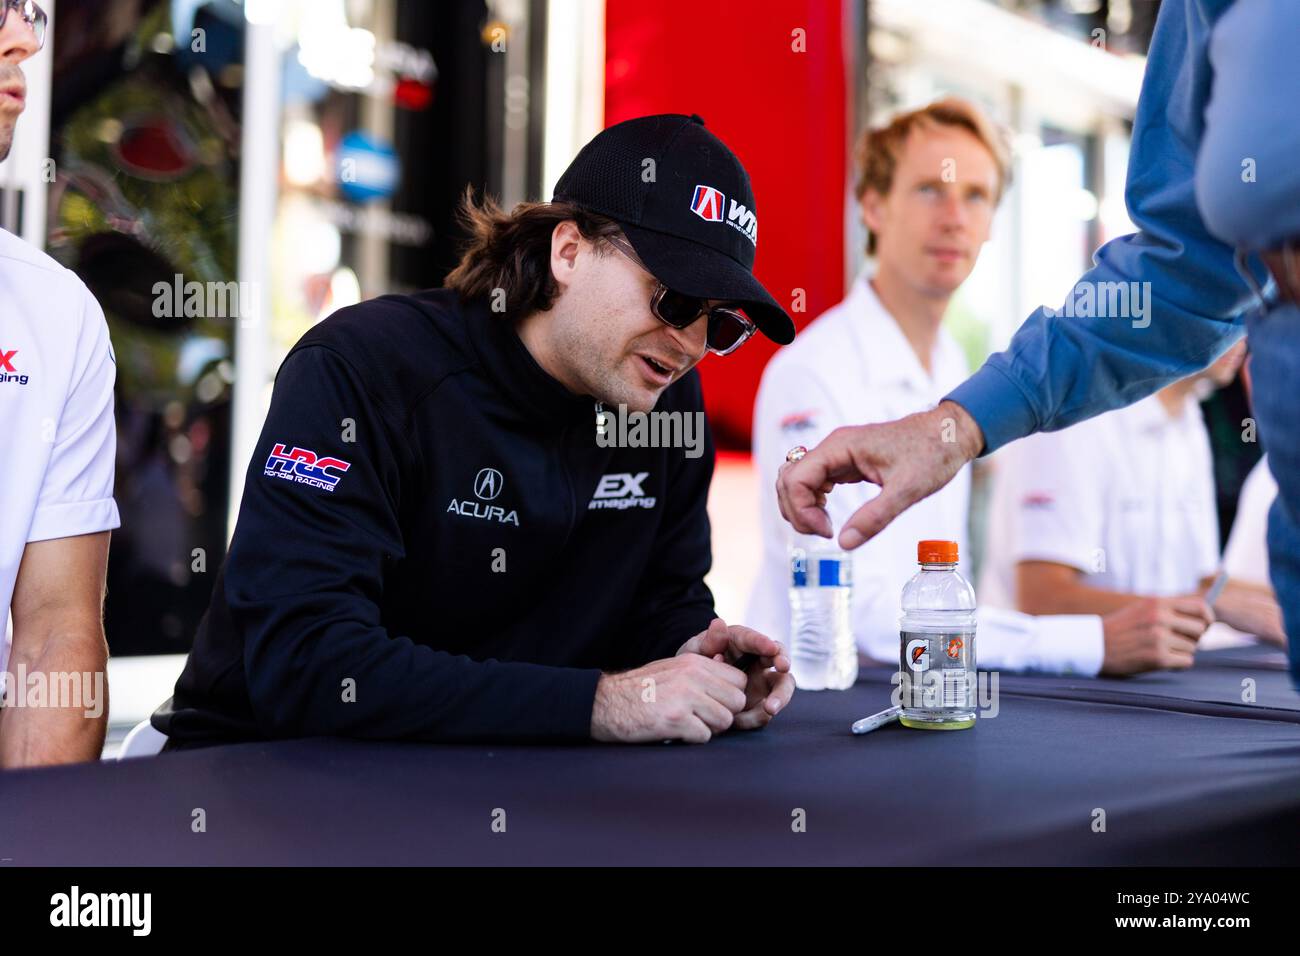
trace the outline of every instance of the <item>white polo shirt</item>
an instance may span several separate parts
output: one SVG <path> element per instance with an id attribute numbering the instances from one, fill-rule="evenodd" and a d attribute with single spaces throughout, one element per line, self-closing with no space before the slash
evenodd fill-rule
<path id="1" fill-rule="evenodd" d="M 1267 455 L 1263 455 L 1242 485 L 1234 520 L 1223 555 L 1223 567 L 1232 578 L 1271 587 L 1267 545 L 1267 530 L 1269 513 L 1278 493 L 1277 483 L 1271 472 Z"/>
<path id="2" fill-rule="evenodd" d="M 1217 518 L 1209 437 L 1195 398 L 1189 394 L 1178 416 L 1171 416 L 1155 394 L 1125 408 L 1107 413 L 1057 432 L 1038 434 L 1011 444 L 993 456 L 996 465 L 981 591 L 992 600 L 1015 604 L 1015 565 L 1021 560 L 1043 560 L 1071 566 L 1083 572 L 1082 582 L 1091 587 L 1150 596 L 1185 594 L 1196 590 L 1202 577 L 1213 574 L 1219 559 Z"/>
<path id="3" fill-rule="evenodd" d="M 766 366 L 757 398 L 754 425 L 754 455 L 760 482 L 760 521 L 763 543 L 761 564 L 745 623 L 782 641 L 789 641 L 789 553 L 793 532 L 780 514 L 774 489 L 777 473 L 787 451 L 798 443 L 812 448 L 837 426 L 888 421 L 931 408 L 969 374 L 964 354 L 949 334 L 941 328 L 931 358 L 932 374 L 927 374 L 894 318 L 886 311 L 864 275 L 856 280 L 847 298 L 801 331 L 793 344 L 780 350 Z M 916 544 L 921 539 L 957 540 L 963 574 L 969 574 L 967 536 L 970 470 L 967 466 L 942 490 L 908 508 L 876 537 L 852 552 L 852 621 L 860 651 L 887 663 L 898 659 L 902 588 L 917 571 Z M 1104 650 L 1100 618 L 1089 615 L 1033 617 L 998 607 L 978 593 L 979 613 L 977 652 L 981 667 L 1091 674 L 1099 671 Z M 838 486 L 828 495 L 827 510 L 837 534 L 851 514 L 880 492 L 877 486 L 865 482 Z"/>
<path id="4" fill-rule="evenodd" d="M 3 441 L 0 463 L 0 623 L 9 625 L 9 607 L 26 543 L 109 530 L 120 525 L 113 489 L 116 442 L 113 409 L 115 364 L 105 320 L 97 302 L 75 274 L 10 233 L 0 230 L 0 437 Z M 8 625 L 0 645 L 0 673 L 6 668 L 11 640 Z"/>
<path id="5" fill-rule="evenodd" d="M 1232 579 L 1271 587 L 1267 547 L 1267 529 L 1269 512 L 1277 496 L 1277 484 L 1268 464 L 1268 456 L 1264 454 L 1250 472 L 1241 489 L 1234 520 L 1223 552 L 1222 567 Z M 1254 635 L 1237 630 L 1218 620 L 1198 639 L 1198 647 L 1204 649 L 1255 644 L 1260 640 Z"/>

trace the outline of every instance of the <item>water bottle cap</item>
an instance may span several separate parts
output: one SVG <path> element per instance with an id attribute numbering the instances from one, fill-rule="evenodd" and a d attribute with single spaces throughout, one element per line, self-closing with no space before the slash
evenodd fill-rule
<path id="1" fill-rule="evenodd" d="M 922 564 L 945 563 L 950 563 L 954 564 L 958 562 L 958 542 L 945 540 L 921 540 L 917 545 L 918 562 Z"/>

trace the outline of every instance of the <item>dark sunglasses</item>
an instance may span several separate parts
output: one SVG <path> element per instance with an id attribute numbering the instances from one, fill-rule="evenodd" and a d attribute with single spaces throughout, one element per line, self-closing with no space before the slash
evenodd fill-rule
<path id="1" fill-rule="evenodd" d="M 668 326 L 680 330 L 686 329 L 702 316 L 707 315 L 706 347 L 716 355 L 727 355 L 739 348 L 756 330 L 756 326 L 738 309 L 725 306 L 708 307 L 706 299 L 685 295 L 671 290 L 656 278 L 656 288 L 652 295 L 650 305 L 652 313 Z M 604 236 L 606 240 L 633 262 L 649 273 L 626 239 L 619 236 Z"/>
<path id="2" fill-rule="evenodd" d="M 0 30 L 4 27 L 11 9 L 17 11 L 23 20 L 32 30 L 35 36 L 38 50 L 43 47 L 48 20 L 46 13 L 35 3 L 30 0 L 0 0 Z"/>

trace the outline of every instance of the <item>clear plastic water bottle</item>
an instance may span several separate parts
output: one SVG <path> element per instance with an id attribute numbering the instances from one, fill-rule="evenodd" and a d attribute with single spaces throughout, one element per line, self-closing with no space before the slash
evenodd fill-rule
<path id="1" fill-rule="evenodd" d="M 851 627 L 850 611 L 851 593 L 851 558 L 827 540 L 812 536 L 799 536 L 791 549 L 791 583 L 789 594 L 791 612 L 790 651 L 792 671 L 797 687 L 802 690 L 847 689 L 856 681 L 858 669 L 857 651 Z"/>
<path id="2" fill-rule="evenodd" d="M 957 572 L 958 546 L 954 541 L 925 540 L 918 542 L 918 561 L 922 567 L 903 589 L 901 605 L 900 678 L 901 724 L 914 729 L 965 729 L 975 725 L 976 654 L 975 650 L 976 600 L 972 586 Z"/>

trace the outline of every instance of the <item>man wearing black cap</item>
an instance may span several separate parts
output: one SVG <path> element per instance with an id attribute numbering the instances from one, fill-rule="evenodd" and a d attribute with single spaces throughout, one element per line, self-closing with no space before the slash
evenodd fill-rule
<path id="1" fill-rule="evenodd" d="M 467 195 L 463 211 L 472 239 L 444 289 L 372 300 L 336 313 L 303 336 L 280 367 L 269 413 L 250 467 L 232 546 L 174 695 L 152 718 L 173 749 L 237 740 L 320 735 L 441 740 L 590 738 L 609 741 L 707 740 L 726 729 L 763 727 L 792 697 L 789 661 L 777 641 L 716 619 L 704 577 L 712 561 L 706 503 L 714 450 L 690 457 L 679 448 L 621 446 L 598 438 L 606 404 L 692 416 L 703 408 L 696 364 L 708 349 L 726 355 L 758 329 L 780 344 L 793 339 L 793 322 L 752 275 L 758 225 L 748 176 L 734 154 L 695 117 L 663 115 L 630 120 L 600 133 L 565 171 L 551 203 L 522 204 L 509 213 Z"/>

